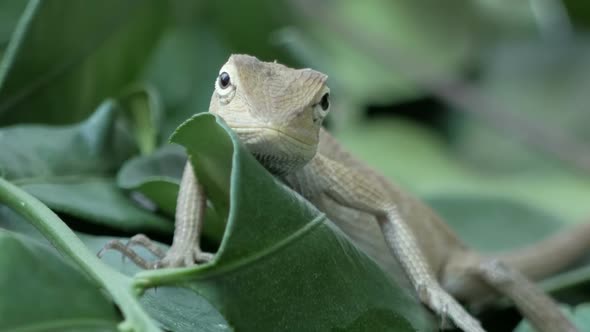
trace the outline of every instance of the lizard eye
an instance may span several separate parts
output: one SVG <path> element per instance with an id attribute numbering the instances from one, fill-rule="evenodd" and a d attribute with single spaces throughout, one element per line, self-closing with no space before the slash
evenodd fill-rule
<path id="1" fill-rule="evenodd" d="M 325 93 L 322 97 L 320 103 L 321 108 L 325 111 L 327 111 L 330 105 L 329 97 L 329 93 Z"/>
<path id="2" fill-rule="evenodd" d="M 229 86 L 231 82 L 229 74 L 226 72 L 222 72 L 219 76 L 218 80 L 219 84 L 219 86 L 221 89 L 225 89 Z"/>
<path id="3" fill-rule="evenodd" d="M 225 70 L 221 70 L 220 73 L 216 79 L 215 84 L 215 90 L 220 102 L 223 104 L 227 104 L 232 100 L 235 95 L 236 89 L 236 85 L 231 80 L 229 72 Z"/>

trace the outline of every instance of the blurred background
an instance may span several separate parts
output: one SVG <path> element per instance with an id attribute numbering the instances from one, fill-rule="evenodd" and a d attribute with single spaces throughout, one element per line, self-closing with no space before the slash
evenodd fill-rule
<path id="1" fill-rule="evenodd" d="M 567 224 L 590 219 L 590 2 L 583 0 L 321 0 L 200 1 L 120 0 L 90 1 L 61 0 L 43 1 L 0 0 L 0 126 L 43 124 L 73 124 L 88 118 L 105 98 L 115 98 L 143 129 L 137 132 L 141 153 L 147 155 L 166 143 L 173 130 L 194 113 L 206 111 L 219 68 L 232 53 L 245 53 L 294 67 L 310 67 L 328 74 L 333 104 L 327 126 L 353 153 L 432 205 L 469 244 L 481 249 L 509 248 L 537 239 Z M 588 267 L 577 282 L 590 280 Z"/>
<path id="2" fill-rule="evenodd" d="M 174 1 L 105 1 L 90 3 L 67 0 L 39 1 L 1 0 L 0 5 L 0 85 L 0 126 L 24 123 L 66 124 L 85 120 L 105 98 L 114 97 L 133 109 L 149 108 L 159 144 L 164 144 L 175 127 L 194 113 L 206 111 L 217 71 L 231 53 L 247 53 L 267 61 L 275 60 L 293 67 L 310 67 L 328 74 L 333 106 L 327 125 L 351 151 L 393 180 L 431 202 L 445 215 L 472 210 L 477 219 L 497 213 L 508 226 L 515 222 L 497 205 L 538 210 L 568 223 L 581 221 L 589 215 L 590 179 L 590 37 L 590 4 L 582 0 L 445 0 L 394 0 Z M 146 94 L 148 102 L 140 106 L 133 95 Z M 487 206 L 483 217 L 478 210 Z"/>
<path id="3" fill-rule="evenodd" d="M 310 67 L 328 74 L 334 103 L 328 126 L 352 151 L 384 173 L 424 197 L 459 195 L 471 198 L 480 196 L 500 198 L 540 208 L 571 223 L 587 217 L 590 192 L 590 111 L 590 41 L 588 37 L 590 5 L 584 0 L 450 0 L 443 2 L 431 0 L 221 1 L 105 1 L 90 4 L 73 1 L 43 1 L 44 13 L 22 36 L 16 27 L 27 6 L 27 1 L 1 0 L 0 5 L 0 51 L 3 82 L 0 91 L 0 126 L 21 123 L 74 123 L 87 117 L 103 99 L 143 89 L 158 103 L 157 130 L 161 144 L 178 124 L 197 112 L 206 111 L 217 71 L 231 53 L 247 53 L 268 61 L 276 60 L 293 67 Z M 18 24 L 26 27 L 26 18 Z"/>
<path id="4" fill-rule="evenodd" d="M 590 179 L 590 102 L 590 4 L 582 0 L 448 0 L 443 3 L 433 0 L 387 0 L 184 1 L 104 1 L 98 2 L 1 0 L 0 5 L 0 54 L 2 58 L 0 96 L 0 126 L 28 123 L 67 124 L 85 120 L 105 98 L 114 97 L 133 109 L 148 108 L 158 140 L 154 145 L 163 144 L 177 125 L 195 113 L 206 111 L 217 71 L 231 53 L 247 53 L 267 61 L 275 60 L 293 67 L 310 67 L 329 74 L 333 106 L 327 125 L 350 150 L 392 179 L 431 202 L 448 219 L 469 212 L 475 219 L 490 218 L 512 227 L 517 221 L 505 212 L 511 209 L 533 209 L 568 223 L 581 221 L 589 215 Z M 139 93 L 148 97 L 142 106 L 132 96 Z"/>

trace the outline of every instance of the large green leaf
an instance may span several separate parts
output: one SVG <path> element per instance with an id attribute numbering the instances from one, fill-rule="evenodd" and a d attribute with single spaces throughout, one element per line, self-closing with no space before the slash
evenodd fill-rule
<path id="1" fill-rule="evenodd" d="M 427 197 L 427 201 L 467 244 L 479 250 L 486 252 L 497 252 L 524 246 L 540 240 L 567 226 L 562 220 L 540 209 L 512 200 L 500 197 L 465 195 L 453 194 L 455 195 L 434 195 Z"/>
<path id="2" fill-rule="evenodd" d="M 53 250 L 32 240 L 0 229 L 0 291 L 2 295 L 0 299 L 0 330 L 9 331 L 115 331 L 120 318 L 111 301 L 91 282 L 79 271 L 62 260 Z"/>
<path id="3" fill-rule="evenodd" d="M 202 295 L 221 312 L 231 326 L 240 331 L 321 331 L 333 329 L 361 331 L 375 330 L 403 331 L 432 330 L 427 312 L 406 290 L 400 288 L 367 256 L 358 250 L 343 233 L 312 206 L 273 177 L 241 146 L 237 137 L 218 119 L 209 114 L 201 114 L 183 124 L 175 133 L 172 140 L 186 146 L 198 177 L 203 183 L 216 210 L 228 219 L 225 236 L 213 262 L 199 267 L 176 271 L 153 271 L 140 273 L 137 278 L 150 284 L 173 283 L 185 280 L 190 288 Z"/>
<path id="4" fill-rule="evenodd" d="M 80 124 L 55 127 L 38 125 L 25 125 L 9 127 L 0 130 L 0 170 L 5 178 L 34 194 L 55 210 L 103 225 L 130 231 L 171 230 L 171 223 L 137 206 L 116 187 L 114 178 L 117 169 L 123 162 L 137 152 L 136 145 L 121 121 L 121 111 L 114 101 L 107 101 L 88 119 Z"/>
<path id="5" fill-rule="evenodd" d="M 85 118 L 103 99 L 117 94 L 122 86 L 133 80 L 142 67 L 166 20 L 167 3 L 161 1 L 111 0 L 85 3 L 73 0 L 51 1 L 31 0 L 18 24 L 0 68 L 0 124 L 7 124 L 25 121 L 57 123 L 71 123 Z"/>

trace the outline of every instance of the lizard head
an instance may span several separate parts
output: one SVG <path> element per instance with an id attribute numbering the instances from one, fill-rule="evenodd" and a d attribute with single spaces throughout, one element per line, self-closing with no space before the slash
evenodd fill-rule
<path id="1" fill-rule="evenodd" d="M 278 175 L 284 175 L 301 168 L 315 156 L 317 150 L 321 125 L 330 108 L 329 89 L 326 85 L 327 75 L 310 69 L 293 69 L 277 63 L 261 61 L 254 57 L 246 55 L 232 55 L 220 70 L 215 82 L 215 90 L 211 99 L 209 111 L 220 116 L 237 134 L 240 139 L 254 156 L 270 171 Z"/>

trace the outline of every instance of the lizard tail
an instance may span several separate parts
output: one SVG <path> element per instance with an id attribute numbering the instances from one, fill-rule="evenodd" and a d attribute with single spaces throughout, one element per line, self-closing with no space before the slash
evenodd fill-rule
<path id="1" fill-rule="evenodd" d="M 499 254 L 497 258 L 518 270 L 532 280 L 540 280 L 564 270 L 584 257 L 590 255 L 590 222 L 585 222 L 572 227 L 549 237 L 541 241 L 520 249 L 505 253 Z"/>

